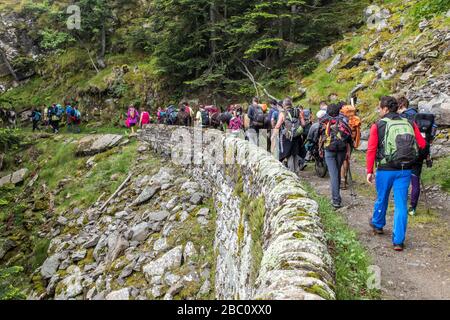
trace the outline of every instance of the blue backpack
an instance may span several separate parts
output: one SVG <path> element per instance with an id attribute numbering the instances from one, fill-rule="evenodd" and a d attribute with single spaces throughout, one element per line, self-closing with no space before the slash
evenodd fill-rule
<path id="1" fill-rule="evenodd" d="M 402 117 L 408 119 L 410 121 L 414 121 L 416 116 L 418 113 L 418 111 L 417 110 L 413 108 L 409 108 L 401 115 Z"/>
<path id="2" fill-rule="evenodd" d="M 40 121 L 41 119 L 41 113 L 36 111 L 35 113 L 34 111 L 33 121 Z"/>
<path id="3" fill-rule="evenodd" d="M 61 117 L 64 113 L 64 109 L 59 105 L 56 107 L 56 115 L 57 117 Z"/>

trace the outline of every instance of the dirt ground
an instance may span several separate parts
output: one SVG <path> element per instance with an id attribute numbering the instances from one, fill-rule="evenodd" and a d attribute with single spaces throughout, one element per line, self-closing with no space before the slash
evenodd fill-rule
<path id="1" fill-rule="evenodd" d="M 435 300 L 450 299 L 450 196 L 435 187 L 427 187 L 427 195 L 429 206 L 425 205 L 425 198 L 422 194 L 421 203 L 417 217 L 410 217 L 405 251 L 401 253 L 395 252 L 392 247 L 392 218 L 393 206 L 391 202 L 389 211 L 388 224 L 385 229 L 385 234 L 381 236 L 375 236 L 368 224 L 369 218 L 372 214 L 376 192 L 374 187 L 365 183 L 365 171 L 363 161 L 353 160 L 352 165 L 355 192 L 357 196 L 352 200 L 350 190 L 342 191 L 344 208 L 339 211 L 346 219 L 350 227 L 356 231 L 361 242 L 367 249 L 373 260 L 373 264 L 381 268 L 381 275 L 382 295 L 383 299 L 418 300 Z M 316 176 L 313 167 L 313 162 L 300 176 L 311 184 L 319 194 L 330 197 L 329 177 L 322 179 Z"/>

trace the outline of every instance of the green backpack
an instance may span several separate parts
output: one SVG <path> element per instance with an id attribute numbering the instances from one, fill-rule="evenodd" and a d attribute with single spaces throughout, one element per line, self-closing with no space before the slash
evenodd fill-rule
<path id="1" fill-rule="evenodd" d="M 418 152 L 418 147 L 413 126 L 410 123 L 407 119 L 402 119 L 394 120 L 386 118 L 381 120 L 386 123 L 385 137 L 383 143 L 384 154 L 382 159 L 379 164 L 384 165 L 389 164 L 401 168 L 413 165 L 417 161 L 419 153 Z"/>

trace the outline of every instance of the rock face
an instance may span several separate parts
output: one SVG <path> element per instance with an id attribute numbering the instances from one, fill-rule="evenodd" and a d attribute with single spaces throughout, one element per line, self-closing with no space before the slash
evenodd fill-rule
<path id="1" fill-rule="evenodd" d="M 103 135 L 91 135 L 85 137 L 79 141 L 78 147 L 76 152 L 77 156 L 92 156 L 97 154 L 108 150 L 118 145 L 123 137 L 120 135 L 108 134 Z"/>
<path id="2" fill-rule="evenodd" d="M 224 136 L 220 131 L 206 130 L 203 137 L 208 142 L 201 150 L 205 158 L 201 164 L 189 165 L 189 159 L 183 162 L 183 169 L 188 168 L 193 180 L 185 183 L 182 188 L 188 193 L 185 200 L 191 201 L 194 195 L 202 193 L 197 190 L 196 184 L 200 185 L 202 190 L 214 194 L 216 213 L 216 230 L 214 249 L 217 254 L 214 289 L 217 299 L 333 299 L 335 295 L 329 284 L 333 283 L 333 264 L 327 248 L 324 232 L 321 228 L 317 203 L 307 198 L 307 194 L 296 175 L 287 171 L 282 164 L 263 150 L 243 140 Z M 185 247 L 175 248 L 143 267 L 146 278 L 150 283 L 159 283 L 161 275 L 183 262 L 188 265 L 194 256 L 203 250 L 188 243 Z M 177 136 L 179 128 L 151 125 L 141 132 L 140 139 L 148 143 L 154 151 L 166 156 L 176 149 L 172 135 Z M 251 213 L 261 215 L 263 235 L 262 261 L 258 261 L 252 252 L 255 239 L 252 239 L 251 227 L 256 228 L 241 211 L 244 204 L 249 202 L 260 211 Z M 209 158 L 214 147 L 218 150 L 223 149 L 227 159 L 231 159 L 233 165 L 228 166 L 222 161 Z M 169 299 L 181 288 L 174 277 L 169 277 L 171 287 L 163 298 Z M 211 218 L 209 211 L 201 209 L 195 212 L 201 224 Z M 184 128 L 183 137 L 190 135 L 191 139 L 201 133 L 192 128 Z M 163 239 L 154 244 L 154 250 L 163 250 L 167 244 Z M 206 281 L 201 283 L 200 291 L 208 291 L 211 284 Z M 323 289 L 321 296 L 310 291 L 313 286 Z M 160 295 L 159 289 L 154 288 L 153 293 Z M 311 278 L 311 270 L 319 276 Z M 182 212 L 179 217 L 183 218 L 188 213 Z M 261 266 L 254 273 L 255 265 Z"/>
<path id="3" fill-rule="evenodd" d="M 0 180 L 0 187 L 10 183 L 15 184 L 15 185 L 23 182 L 28 174 L 28 169 L 24 168 L 25 169 L 22 169 L 13 173 L 3 177 Z"/>
<path id="4" fill-rule="evenodd" d="M 407 98 L 410 99 L 412 105 L 416 106 L 423 111 L 435 113 L 437 124 L 442 127 L 450 127 L 450 75 L 444 75 L 436 78 L 429 79 L 425 85 L 410 90 L 407 94 Z"/>

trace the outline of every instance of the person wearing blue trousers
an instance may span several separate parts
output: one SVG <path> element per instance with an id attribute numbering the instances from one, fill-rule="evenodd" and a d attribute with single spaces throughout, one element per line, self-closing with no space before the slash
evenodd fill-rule
<path id="1" fill-rule="evenodd" d="M 376 187 L 378 196 L 375 204 L 372 222 L 373 226 L 378 230 L 382 230 L 386 225 L 386 217 L 391 190 L 394 189 L 394 199 L 395 205 L 393 231 L 393 244 L 400 246 L 404 244 L 406 237 L 408 218 L 408 197 L 412 174 L 412 170 L 392 171 L 387 171 L 379 170 L 376 174 Z"/>
<path id="2" fill-rule="evenodd" d="M 367 182 L 372 185 L 376 179 L 377 199 L 375 203 L 373 215 L 370 221 L 370 225 L 376 234 L 384 234 L 383 228 L 386 226 L 386 215 L 389 203 L 390 194 L 393 188 L 395 206 L 393 232 L 393 240 L 394 250 L 399 251 L 403 251 L 406 237 L 408 218 L 408 194 L 412 176 L 412 170 L 414 162 L 409 165 L 404 164 L 400 167 L 396 164 L 385 162 L 384 142 L 386 134 L 387 121 L 401 121 L 402 119 L 398 113 L 398 103 L 396 99 L 392 97 L 382 97 L 378 111 L 383 120 L 374 124 L 371 129 L 367 153 Z M 410 123 L 414 130 L 415 139 L 419 148 L 423 150 L 426 146 L 426 141 L 422 136 L 419 129 L 415 123 L 411 122 Z M 374 166 L 376 161 L 377 163 L 377 171 L 375 176 L 374 172 Z"/>

